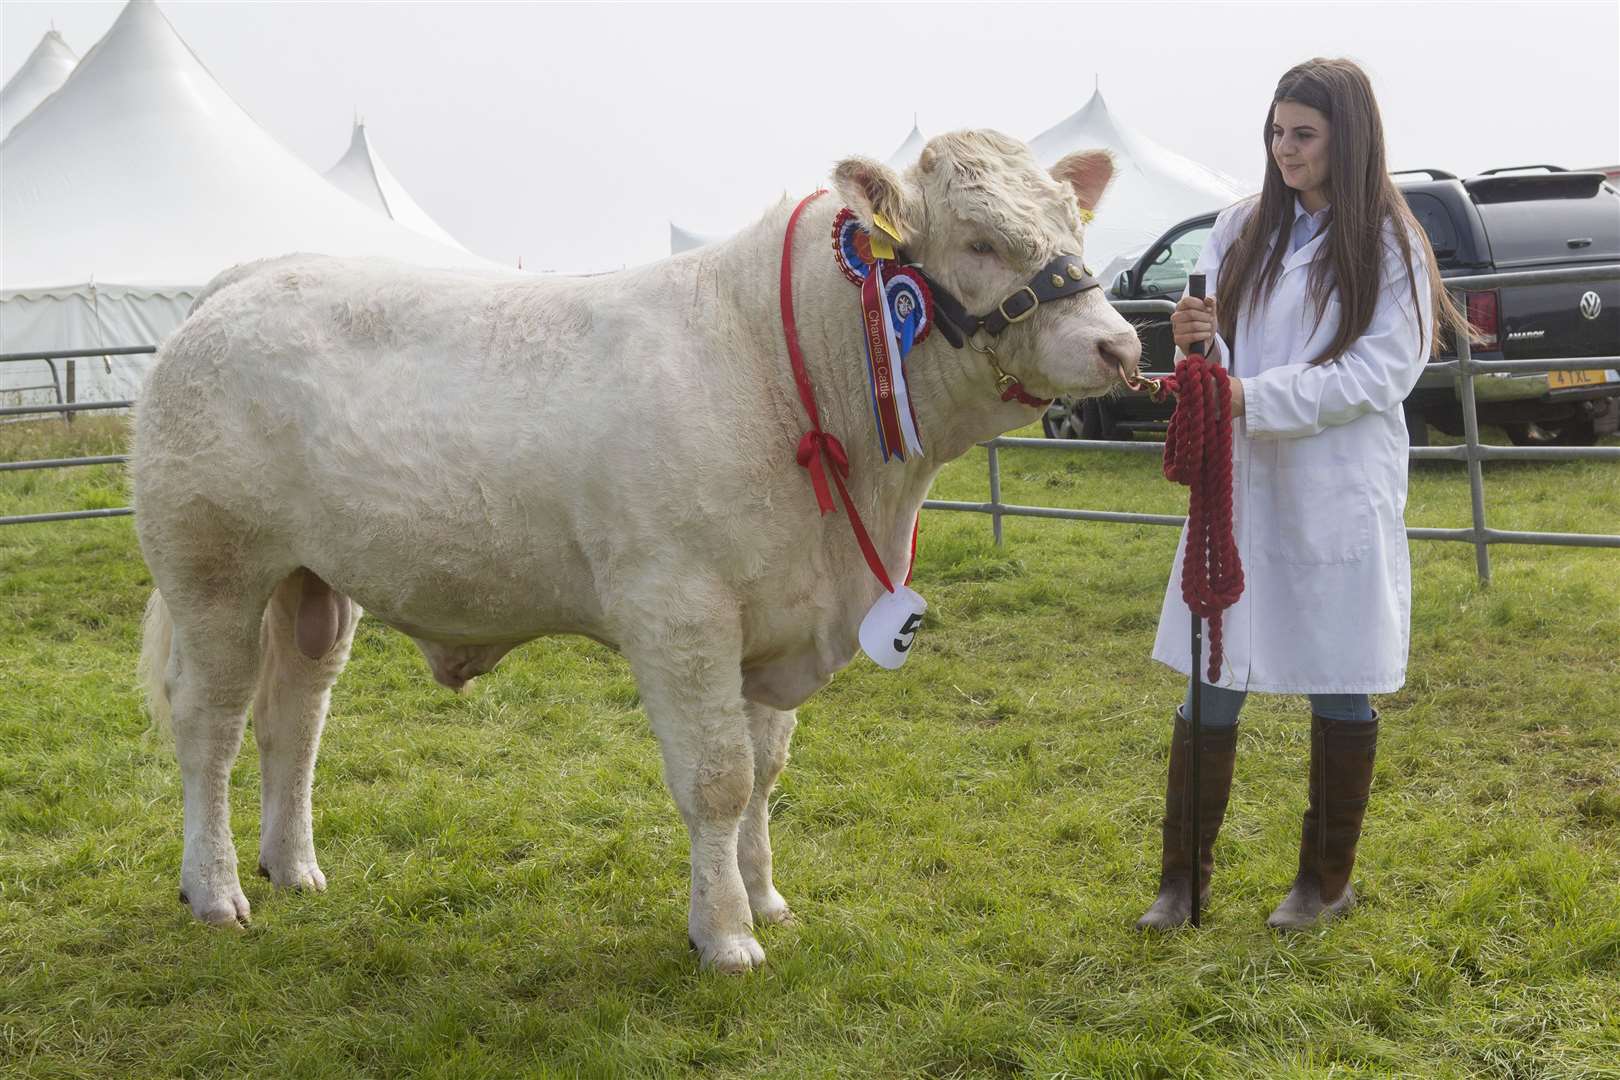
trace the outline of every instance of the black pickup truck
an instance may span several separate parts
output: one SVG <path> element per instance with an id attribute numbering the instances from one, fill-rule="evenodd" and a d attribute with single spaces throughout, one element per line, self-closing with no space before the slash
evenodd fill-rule
<path id="1" fill-rule="evenodd" d="M 1436 169 L 1394 174 L 1397 183 L 1434 248 L 1441 271 L 1483 339 L 1472 354 L 1480 360 L 1620 355 L 1620 282 L 1613 281 L 1468 291 L 1466 278 L 1511 271 L 1620 263 L 1620 195 L 1599 172 L 1569 172 L 1550 165 L 1494 170 L 1464 180 Z M 1588 445 L 1616 429 L 1620 414 L 1620 370 L 1477 376 L 1474 387 L 1480 422 L 1499 425 L 1515 444 Z M 1208 212 L 1173 226 L 1112 284 L 1113 299 L 1179 299 L 1217 215 Z M 1049 437 L 1125 439 L 1137 431 L 1163 431 L 1170 409 L 1128 392 L 1104 398 L 1054 401 L 1042 423 Z M 1404 405 L 1413 445 L 1427 445 L 1429 424 L 1454 436 L 1463 433 L 1457 377 L 1444 371 L 1424 374 Z M 1143 371 L 1163 374 L 1173 368 L 1174 352 L 1167 316 L 1129 316 L 1143 338 Z"/>

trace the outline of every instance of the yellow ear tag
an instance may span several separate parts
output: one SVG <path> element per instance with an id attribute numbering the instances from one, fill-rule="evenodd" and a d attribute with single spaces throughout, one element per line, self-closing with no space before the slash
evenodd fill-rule
<path id="1" fill-rule="evenodd" d="M 1095 214 L 1092 210 L 1081 208 L 1080 215 L 1083 224 L 1089 224 L 1094 220 Z"/>
<path id="2" fill-rule="evenodd" d="M 872 253 L 875 258 L 893 260 L 896 256 L 896 251 L 888 237 L 880 233 L 869 235 L 869 242 Z"/>
<path id="3" fill-rule="evenodd" d="M 880 230 L 888 235 L 894 242 L 898 244 L 903 242 L 898 232 L 892 224 L 880 213 L 874 211 L 873 217 L 874 223 Z"/>

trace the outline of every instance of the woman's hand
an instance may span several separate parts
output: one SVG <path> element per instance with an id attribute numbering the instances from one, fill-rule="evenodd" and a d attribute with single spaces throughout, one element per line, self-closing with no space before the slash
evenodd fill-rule
<path id="1" fill-rule="evenodd" d="M 1232 376 L 1229 380 L 1230 394 L 1230 408 L 1231 416 L 1235 419 L 1244 415 L 1246 402 L 1242 380 Z"/>
<path id="2" fill-rule="evenodd" d="M 1192 352 L 1194 348 L 1203 348 L 1214 338 L 1218 322 L 1216 304 L 1216 298 L 1212 296 L 1201 299 L 1189 296 L 1181 298 L 1170 318 L 1174 343 L 1184 354 Z"/>

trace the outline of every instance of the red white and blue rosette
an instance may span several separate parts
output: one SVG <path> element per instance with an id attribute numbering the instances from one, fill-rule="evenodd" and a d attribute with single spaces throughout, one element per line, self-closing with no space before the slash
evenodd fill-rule
<path id="1" fill-rule="evenodd" d="M 903 358 L 927 337 L 932 325 L 933 299 L 928 284 L 913 268 L 889 264 L 885 269 L 883 282 L 885 299 L 891 324 L 899 345 L 899 355 Z"/>
<path id="2" fill-rule="evenodd" d="M 924 339 L 931 329 L 934 303 L 930 288 L 920 272 L 873 253 L 871 237 L 850 208 L 842 208 L 836 216 L 831 233 L 835 259 L 842 274 L 860 289 L 865 354 L 878 446 L 884 462 L 924 453 L 907 383 L 905 358 Z"/>
<path id="3" fill-rule="evenodd" d="M 917 329 L 926 326 L 928 315 L 927 301 L 931 298 L 926 285 L 915 272 L 886 260 L 880 260 L 874 267 L 874 282 L 884 299 L 882 306 L 882 327 L 889 355 L 893 400 L 889 415 L 898 429 L 899 439 L 888 441 L 889 450 L 902 461 L 908 453 L 921 456 L 923 452 L 914 406 L 910 398 L 906 366 L 907 354 L 917 341 Z M 910 330 L 910 343 L 905 342 L 901 336 L 902 326 Z M 903 323 L 897 316 L 904 311 Z"/>
<path id="4" fill-rule="evenodd" d="M 832 231 L 832 241 L 836 261 L 844 276 L 852 283 L 858 286 L 864 282 L 876 260 L 872 252 L 870 238 L 853 212 L 848 208 L 842 208 L 835 218 Z"/>

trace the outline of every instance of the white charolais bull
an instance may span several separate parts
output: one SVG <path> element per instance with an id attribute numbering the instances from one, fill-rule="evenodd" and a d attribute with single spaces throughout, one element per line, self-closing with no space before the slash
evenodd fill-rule
<path id="1" fill-rule="evenodd" d="M 261 871 L 278 887 L 324 889 L 312 841 L 311 777 L 330 692 L 348 653 L 360 608 L 417 640 L 440 683 L 458 688 L 520 643 L 556 632 L 587 635 L 624 653 L 635 675 L 691 845 L 690 937 L 706 966 L 741 972 L 764 960 L 750 927 L 791 917 L 773 883 L 767 800 L 787 757 L 795 709 L 854 657 L 860 621 L 880 594 L 842 511 L 822 516 L 795 451 L 808 424 L 788 361 L 779 304 L 779 269 L 789 203 L 730 241 L 636 270 L 596 278 L 551 280 L 421 270 L 380 261 L 294 256 L 231 270 L 210 286 L 151 371 L 136 418 L 133 460 L 137 534 L 158 588 L 148 609 L 142 665 L 155 719 L 172 724 L 185 792 L 181 894 L 201 921 L 231 926 L 249 917 L 228 819 L 227 785 L 251 701 L 262 766 Z M 904 576 L 914 517 L 937 470 L 979 441 L 1032 421 L 1037 410 L 1000 398 L 990 361 L 933 333 L 908 359 L 910 391 L 927 455 L 881 464 L 866 380 L 859 295 L 834 264 L 829 232 L 841 202 L 871 230 L 875 211 L 893 225 L 907 253 L 973 312 L 989 312 L 1059 253 L 1081 253 L 1083 208 L 1095 206 L 1113 171 L 1106 153 L 1078 152 L 1045 173 L 1020 143 L 990 131 L 938 136 L 903 177 L 868 158 L 845 159 L 834 171 L 835 196 L 810 205 L 795 230 L 793 303 L 824 430 L 840 438 L 852 462 L 851 494 L 890 573 Z M 1047 303 L 994 339 L 1000 365 L 1038 396 L 1106 392 L 1139 357 L 1138 337 L 1096 289 Z"/>

